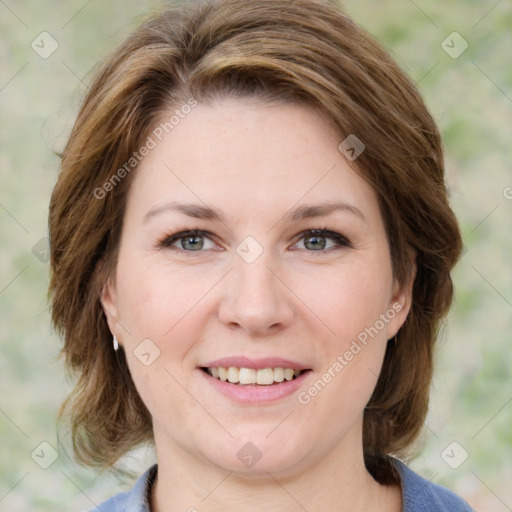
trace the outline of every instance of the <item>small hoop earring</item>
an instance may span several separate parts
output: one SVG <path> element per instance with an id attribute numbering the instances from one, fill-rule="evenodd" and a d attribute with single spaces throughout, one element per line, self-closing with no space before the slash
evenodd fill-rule
<path id="1" fill-rule="evenodd" d="M 115 351 L 117 351 L 119 347 L 119 344 L 117 340 L 115 334 L 113 337 L 113 346 Z"/>

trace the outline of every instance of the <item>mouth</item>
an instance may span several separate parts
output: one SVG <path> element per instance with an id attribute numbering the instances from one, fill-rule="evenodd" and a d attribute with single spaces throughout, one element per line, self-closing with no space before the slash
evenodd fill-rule
<path id="1" fill-rule="evenodd" d="M 202 371 L 217 380 L 238 386 L 276 386 L 286 382 L 295 380 L 303 374 L 312 370 L 310 369 L 298 369 L 278 367 L 272 368 L 271 367 L 258 369 L 242 367 L 235 367 L 216 366 L 212 367 L 199 367 Z"/>

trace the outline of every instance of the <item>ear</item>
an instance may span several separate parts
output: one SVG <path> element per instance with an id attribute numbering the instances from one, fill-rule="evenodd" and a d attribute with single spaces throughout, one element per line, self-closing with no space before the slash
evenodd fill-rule
<path id="1" fill-rule="evenodd" d="M 117 293 L 115 283 L 113 279 L 108 277 L 101 290 L 100 297 L 100 301 L 108 323 L 111 333 L 119 338 L 118 319 L 118 312 Z"/>
<path id="2" fill-rule="evenodd" d="M 394 280 L 392 297 L 390 302 L 388 311 L 393 311 L 394 315 L 392 319 L 388 324 L 387 333 L 387 339 L 392 339 L 398 332 L 406 320 L 412 305 L 413 291 L 413 287 L 417 271 L 416 257 L 416 253 L 411 251 L 409 259 L 410 263 L 410 271 L 408 281 L 400 286 L 396 280 Z"/>

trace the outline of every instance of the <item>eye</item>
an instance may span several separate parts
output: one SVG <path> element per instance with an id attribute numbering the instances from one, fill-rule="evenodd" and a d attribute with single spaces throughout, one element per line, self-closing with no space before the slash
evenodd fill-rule
<path id="1" fill-rule="evenodd" d="M 187 252 L 200 252 L 204 249 L 213 249 L 217 246 L 212 240 L 213 234 L 207 231 L 195 229 L 189 229 L 175 234 L 168 235 L 157 244 L 158 248 L 170 248 L 180 250 Z M 352 247 L 348 239 L 339 233 L 322 228 L 309 229 L 299 235 L 299 241 L 295 245 L 303 241 L 305 249 L 309 252 L 322 252 L 341 247 Z"/>
<path id="2" fill-rule="evenodd" d="M 321 229 L 309 229 L 308 231 L 301 233 L 299 242 L 304 240 L 304 246 L 311 252 L 317 252 L 326 251 L 338 247 L 351 247 L 351 245 L 347 238 L 338 233 L 323 228 Z M 329 245 L 328 240 L 332 241 L 330 247 Z"/>
<path id="3" fill-rule="evenodd" d="M 211 233 L 201 230 L 196 230 L 194 229 L 180 232 L 166 237 L 158 244 L 159 247 L 166 248 L 171 248 L 181 249 L 188 252 L 199 252 L 203 249 L 210 249 L 214 248 L 216 244 L 210 239 Z M 209 247 L 205 240 L 209 241 L 211 245 Z"/>

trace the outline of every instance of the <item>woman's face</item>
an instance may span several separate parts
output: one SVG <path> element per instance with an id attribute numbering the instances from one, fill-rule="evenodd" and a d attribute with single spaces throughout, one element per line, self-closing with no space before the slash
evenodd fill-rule
<path id="1" fill-rule="evenodd" d="M 395 289 L 388 244 L 376 195 L 370 186 L 351 169 L 339 147 L 341 141 L 314 110 L 292 105 L 270 106 L 253 100 L 217 100 L 213 106 L 198 105 L 158 142 L 145 156 L 136 172 L 127 203 L 116 275 L 103 289 L 102 300 L 112 330 L 124 348 L 132 378 L 153 419 L 157 455 L 254 475 L 268 471 L 288 476 L 329 458 L 360 456 L 363 411 L 376 384 L 388 339 L 394 336 L 408 313 L 409 296 Z M 289 382 L 293 370 L 304 370 Z"/>

